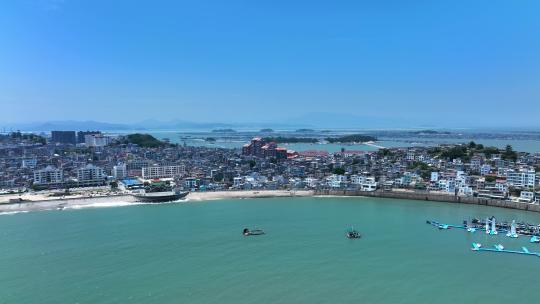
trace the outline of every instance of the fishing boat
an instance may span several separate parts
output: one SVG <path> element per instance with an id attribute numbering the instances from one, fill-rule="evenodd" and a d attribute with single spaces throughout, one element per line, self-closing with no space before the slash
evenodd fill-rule
<path id="1" fill-rule="evenodd" d="M 354 230 L 354 229 L 352 226 L 351 229 L 346 233 L 346 237 L 350 239 L 357 239 L 361 238 L 361 235 L 357 232 L 359 231 Z"/>
<path id="2" fill-rule="evenodd" d="M 150 192 L 136 193 L 132 194 L 138 201 L 154 203 L 170 202 L 179 200 L 187 196 L 190 192 L 170 191 L 164 192 Z"/>
<path id="3" fill-rule="evenodd" d="M 531 242 L 529 243 L 540 243 L 540 238 L 537 236 L 532 236 L 529 241 Z"/>
<path id="4" fill-rule="evenodd" d="M 244 236 L 252 236 L 263 235 L 266 233 L 261 229 L 255 229 L 251 230 L 248 228 L 244 228 L 242 233 L 243 233 Z"/>
<path id="5" fill-rule="evenodd" d="M 514 238 L 518 238 L 518 235 L 516 231 L 516 225 L 515 220 L 513 220 L 511 225 L 510 230 L 507 234 L 508 237 Z"/>

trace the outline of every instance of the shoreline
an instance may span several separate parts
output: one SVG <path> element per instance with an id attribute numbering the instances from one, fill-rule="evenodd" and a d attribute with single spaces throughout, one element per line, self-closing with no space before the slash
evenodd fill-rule
<path id="1" fill-rule="evenodd" d="M 69 209 L 92 208 L 137 205 L 144 204 L 160 204 L 158 203 L 150 203 L 137 201 L 131 194 L 122 194 L 91 196 L 76 195 L 65 197 L 51 197 L 38 194 L 30 195 L 30 194 L 12 197 L 4 197 L 4 201 L 0 203 L 0 214 L 11 214 L 23 212 L 52 210 L 63 209 Z M 314 195 L 314 191 L 308 190 L 261 190 L 257 191 L 249 190 L 243 191 L 220 191 L 198 192 L 192 192 L 184 199 L 176 202 L 207 201 L 212 200 L 231 199 L 263 198 L 284 197 L 305 197 Z M 22 197 L 22 201 L 9 202 L 10 199 L 16 199 Z"/>
<path id="2" fill-rule="evenodd" d="M 460 204 L 465 204 L 480 205 L 501 208 L 512 209 L 535 212 L 540 212 L 540 204 L 528 203 L 524 203 L 486 198 L 475 197 L 457 196 L 434 192 L 416 191 L 412 190 L 402 191 L 388 191 L 378 190 L 369 192 L 363 191 L 333 190 L 315 190 L 315 196 L 354 197 L 360 197 L 385 198 L 411 200 L 440 202 Z"/>
<path id="3" fill-rule="evenodd" d="M 350 197 L 383 198 L 441 202 L 449 203 L 470 204 L 535 212 L 540 212 L 540 204 L 523 203 L 508 201 L 474 197 L 456 196 L 434 192 L 412 191 L 385 191 L 379 190 L 370 192 L 341 190 L 231 190 L 225 191 L 191 192 L 186 198 L 173 203 L 206 201 L 228 199 L 242 199 L 288 197 Z M 131 194 L 120 193 L 95 195 L 76 195 L 64 197 L 54 197 L 39 193 L 27 193 L 20 196 L 16 195 L 0 197 L 0 214 L 11 214 L 23 212 L 68 209 L 94 208 L 137 205 L 144 204 L 160 204 L 137 201 Z M 23 201 L 8 201 L 22 197 Z"/>

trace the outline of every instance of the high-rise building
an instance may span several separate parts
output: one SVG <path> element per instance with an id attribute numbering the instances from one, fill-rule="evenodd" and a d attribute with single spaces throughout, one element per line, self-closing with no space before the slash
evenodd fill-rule
<path id="1" fill-rule="evenodd" d="M 127 168 L 126 164 L 122 163 L 115 166 L 113 166 L 112 174 L 114 178 L 119 179 L 121 179 L 127 176 Z"/>
<path id="2" fill-rule="evenodd" d="M 76 135 L 75 131 L 53 131 L 51 132 L 52 138 L 52 142 L 55 143 L 71 144 L 75 145 L 77 141 L 76 139 Z"/>
<path id="3" fill-rule="evenodd" d="M 99 135 L 102 133 L 99 131 L 80 131 L 78 132 L 77 133 L 77 143 L 85 143 L 85 136 L 88 135 Z"/>
<path id="4" fill-rule="evenodd" d="M 90 135 L 85 135 L 85 140 L 84 142 L 86 146 L 91 147 L 103 147 L 109 144 L 109 140 L 110 138 L 101 134 L 88 134 Z"/>

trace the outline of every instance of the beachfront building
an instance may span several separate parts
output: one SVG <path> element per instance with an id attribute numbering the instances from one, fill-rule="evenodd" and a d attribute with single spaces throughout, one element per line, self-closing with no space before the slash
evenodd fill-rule
<path id="1" fill-rule="evenodd" d="M 59 169 L 57 169 L 51 166 L 47 166 L 47 167 L 41 170 L 35 171 L 34 174 L 33 183 L 36 185 L 44 185 L 48 186 L 59 185 L 63 183 L 63 171 Z"/>
<path id="2" fill-rule="evenodd" d="M 507 182 L 509 186 L 521 188 L 534 188 L 535 184 L 536 177 L 536 173 L 534 170 L 526 169 L 522 169 L 518 170 L 509 170 L 507 173 Z"/>
<path id="3" fill-rule="evenodd" d="M 127 173 L 127 167 L 125 163 L 123 163 L 113 166 L 112 173 L 113 177 L 116 179 L 121 179 L 128 176 Z"/>
<path id="4" fill-rule="evenodd" d="M 80 168 L 76 170 L 77 174 L 77 180 L 79 186 L 90 186 L 103 185 L 106 179 L 106 175 L 104 169 L 91 164 L 89 164 L 84 167 Z"/>
<path id="5" fill-rule="evenodd" d="M 362 183 L 361 184 L 361 191 L 374 191 L 377 189 L 377 185 L 378 185 L 374 177 L 366 177 Z"/>
<path id="6" fill-rule="evenodd" d="M 520 192 L 520 196 L 518 199 L 519 202 L 524 202 L 528 203 L 533 202 L 534 198 L 534 192 L 530 191 L 522 191 Z"/>
<path id="7" fill-rule="evenodd" d="M 171 165 L 169 166 L 151 166 L 142 168 L 142 176 L 144 179 L 167 178 L 181 177 L 181 176 L 185 175 L 185 165 Z"/>
<path id="8" fill-rule="evenodd" d="M 350 178 L 352 184 L 356 185 L 360 185 L 364 183 L 366 179 L 367 178 L 361 175 L 352 175 Z"/>

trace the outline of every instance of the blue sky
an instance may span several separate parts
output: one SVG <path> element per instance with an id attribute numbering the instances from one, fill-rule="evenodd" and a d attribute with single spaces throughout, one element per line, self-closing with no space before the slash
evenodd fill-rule
<path id="1" fill-rule="evenodd" d="M 308 113 L 330 113 L 386 120 L 406 120 L 421 124 L 466 126 L 473 125 L 540 126 L 540 1 L 534 1 L 256 1 L 130 1 L 20 0 L 0 3 L 0 121 L 9 122 L 56 120 L 93 120 L 113 122 L 133 122 L 145 119 L 234 122 L 273 121 L 282 122 L 310 117 Z"/>

